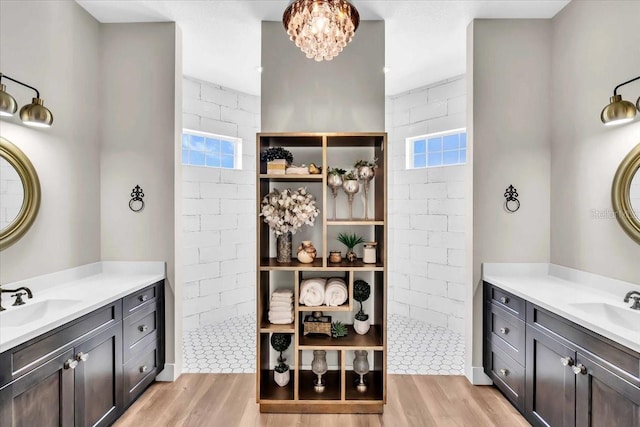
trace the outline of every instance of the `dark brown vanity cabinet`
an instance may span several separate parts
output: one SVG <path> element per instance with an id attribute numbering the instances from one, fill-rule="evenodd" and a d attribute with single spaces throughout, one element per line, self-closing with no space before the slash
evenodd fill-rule
<path id="1" fill-rule="evenodd" d="M 572 322 L 485 282 L 484 287 L 485 312 L 484 333 L 485 337 L 484 358 L 484 369 L 501 391 L 534 426 L 592 427 L 640 427 L 640 354 L 584 328 Z M 506 329 L 510 332 L 515 324 L 518 338 L 523 325 L 523 339 L 501 337 Z"/>
<path id="2" fill-rule="evenodd" d="M 126 408 L 153 380 L 163 366 L 164 343 L 164 331 L 161 313 L 163 308 L 163 281 L 142 290 L 155 294 L 153 298 L 146 298 L 134 307 L 126 303 L 128 296 L 5 352 L 0 354 L 0 426 L 107 426 L 112 424 Z M 126 341 L 125 325 L 136 321 L 135 313 L 156 312 L 152 332 Z M 132 382 L 128 370 L 142 371 Z M 123 316 L 123 306 L 133 309 Z M 144 347 L 135 347 L 140 343 L 144 343 Z M 150 350 L 154 357 L 149 359 Z M 139 327 L 147 325 L 142 322 Z"/>

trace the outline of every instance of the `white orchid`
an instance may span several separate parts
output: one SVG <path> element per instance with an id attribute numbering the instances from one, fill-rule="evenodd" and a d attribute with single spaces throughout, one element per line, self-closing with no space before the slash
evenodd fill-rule
<path id="1" fill-rule="evenodd" d="M 281 192 L 275 189 L 264 197 L 261 204 L 261 215 L 274 233 L 277 236 L 290 232 L 295 234 L 298 229 L 305 225 L 313 226 L 316 218 L 319 213 L 314 196 L 307 192 L 306 188 L 301 187 L 294 191 L 290 189 L 286 189 Z"/>

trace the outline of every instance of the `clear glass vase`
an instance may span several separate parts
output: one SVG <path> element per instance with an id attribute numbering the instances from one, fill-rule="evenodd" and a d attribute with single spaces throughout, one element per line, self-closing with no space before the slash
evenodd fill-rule
<path id="1" fill-rule="evenodd" d="M 281 235 L 278 235 L 276 239 L 276 256 L 277 262 L 282 263 L 290 263 L 292 260 L 292 233 L 288 232 Z"/>

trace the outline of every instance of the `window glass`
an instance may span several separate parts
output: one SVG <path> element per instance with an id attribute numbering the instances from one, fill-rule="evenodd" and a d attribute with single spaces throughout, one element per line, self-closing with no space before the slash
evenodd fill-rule
<path id="1" fill-rule="evenodd" d="M 464 164 L 466 163 L 467 134 L 465 129 L 458 129 L 450 131 L 414 137 L 407 139 L 407 168 L 412 169 L 430 167 L 437 167 Z"/>
<path id="2" fill-rule="evenodd" d="M 214 168 L 241 169 L 241 140 L 237 138 L 222 136 L 196 131 L 191 131 L 184 129 L 182 137 L 182 163 L 186 165 L 210 167 Z"/>

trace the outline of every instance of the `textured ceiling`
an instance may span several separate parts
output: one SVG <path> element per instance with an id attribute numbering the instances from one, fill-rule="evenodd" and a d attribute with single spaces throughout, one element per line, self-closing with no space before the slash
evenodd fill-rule
<path id="1" fill-rule="evenodd" d="M 183 32 L 183 71 L 186 75 L 256 95 L 260 93 L 260 76 L 257 69 L 260 65 L 261 51 L 261 20 L 280 21 L 284 10 L 289 2 L 285 0 L 206 1 L 128 0 L 76 0 L 99 21 L 105 23 L 175 21 Z M 551 18 L 569 2 L 564 0 L 532 1 L 527 0 L 447 1 L 406 1 L 352 0 L 364 20 L 384 20 L 386 33 L 386 65 L 391 69 L 386 78 L 386 92 L 389 96 L 442 80 L 465 72 L 466 41 L 466 27 L 473 18 Z"/>

